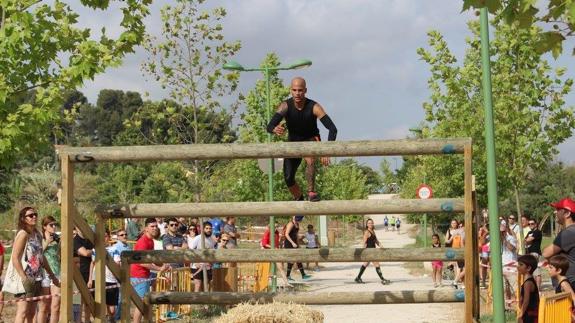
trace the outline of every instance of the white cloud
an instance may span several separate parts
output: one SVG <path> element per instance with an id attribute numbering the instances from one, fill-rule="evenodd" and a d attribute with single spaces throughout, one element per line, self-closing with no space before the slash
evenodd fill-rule
<path id="1" fill-rule="evenodd" d="M 313 60 L 313 66 L 303 70 L 282 72 L 281 76 L 288 82 L 293 76 L 300 75 L 308 79 L 309 95 L 323 104 L 338 127 L 340 138 L 347 140 L 400 138 L 423 119 L 422 103 L 429 95 L 427 88 L 428 68 L 417 56 L 416 49 L 427 45 L 427 30 L 437 29 L 443 34 L 454 54 L 460 57 L 464 51 L 468 19 L 477 19 L 472 12 L 461 13 L 461 2 L 449 0 L 422 1 L 418 0 L 328 0 L 247 0 L 235 1 L 215 0 L 206 2 L 210 6 L 224 6 L 228 14 L 223 24 L 227 40 L 242 40 L 242 49 L 235 59 L 247 66 L 257 66 L 269 51 L 276 52 L 285 64 L 301 57 Z M 154 100 L 167 95 L 153 82 L 146 82 L 138 67 L 145 56 L 141 49 L 127 58 L 123 67 L 107 71 L 85 86 L 83 90 L 93 103 L 100 88 L 119 88 L 150 92 Z M 90 14 L 83 22 L 96 29 L 99 24 L 113 26 L 118 24 L 119 12 Z M 147 28 L 157 34 L 160 29 L 159 8 L 172 1 L 154 1 L 152 16 L 147 19 Z M 246 93 L 261 76 L 256 73 L 242 73 L 240 81 L 241 92 Z M 575 143 L 573 139 L 560 146 L 562 160 L 575 161 Z M 575 68 L 572 56 L 559 61 L 573 72 Z M 571 95 L 568 102 L 575 102 Z M 568 50 L 574 46 L 564 46 Z"/>

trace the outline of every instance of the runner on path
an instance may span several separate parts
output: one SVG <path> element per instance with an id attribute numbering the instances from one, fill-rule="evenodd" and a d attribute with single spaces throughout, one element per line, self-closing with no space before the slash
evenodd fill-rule
<path id="1" fill-rule="evenodd" d="M 372 219 L 368 219 L 366 223 L 366 228 L 364 232 L 363 238 L 363 242 L 364 248 L 372 248 L 381 247 L 381 246 L 376 236 L 374 229 L 374 223 Z M 384 278 L 381 271 L 379 262 L 372 262 L 378 275 L 380 279 L 382 284 L 386 285 L 392 282 Z M 355 279 L 355 283 L 364 283 L 361 278 L 365 270 L 370 262 L 365 262 L 360 268 L 358 275 Z"/>

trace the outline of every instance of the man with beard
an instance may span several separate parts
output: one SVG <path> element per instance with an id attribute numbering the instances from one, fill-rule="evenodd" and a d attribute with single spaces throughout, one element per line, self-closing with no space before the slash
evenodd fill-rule
<path id="1" fill-rule="evenodd" d="M 201 234 L 194 237 L 189 248 L 192 250 L 215 249 L 215 241 L 212 236 L 212 224 L 209 222 L 204 222 L 203 227 L 203 232 L 205 237 L 205 241 L 204 248 L 202 248 L 202 238 L 203 238 Z M 200 292 L 202 288 L 203 277 L 203 269 L 206 269 L 207 273 L 208 283 L 210 283 L 212 279 L 212 274 L 211 265 L 208 263 L 193 263 L 191 269 L 192 267 L 192 272 L 194 284 L 194 292 Z"/>
<path id="2" fill-rule="evenodd" d="M 554 213 L 556 217 L 556 222 L 565 227 L 561 230 L 551 245 L 547 246 L 543 251 L 542 255 L 547 259 L 551 258 L 554 255 L 562 253 L 569 259 L 569 268 L 565 274 L 571 285 L 571 286 L 575 286 L 575 224 L 575 201 L 569 198 L 565 198 L 557 202 L 549 205 L 555 208 Z"/>

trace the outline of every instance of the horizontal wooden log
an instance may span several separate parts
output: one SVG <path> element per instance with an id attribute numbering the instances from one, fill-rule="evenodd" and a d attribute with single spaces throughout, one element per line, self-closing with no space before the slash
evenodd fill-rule
<path id="1" fill-rule="evenodd" d="M 390 262 L 416 262 L 438 260 L 452 261 L 463 259 L 463 249 L 439 248 L 334 248 L 301 249 L 230 249 L 182 250 L 126 251 L 122 253 L 122 260 L 131 263 L 171 263 L 194 262 L 245 262 L 249 263 L 266 262 L 365 262 L 371 261 Z"/>
<path id="2" fill-rule="evenodd" d="M 151 293 L 148 301 L 152 304 L 209 304 L 230 305 L 247 302 L 254 303 L 269 303 L 274 302 L 294 303 L 312 305 L 339 305 L 362 304 L 392 304 L 415 303 L 439 303 L 460 302 L 464 301 L 464 294 L 463 290 L 458 290 L 447 289 L 443 290 L 414 290 L 392 291 L 358 292 L 337 292 L 315 293 L 245 293 L 211 292 L 207 293 L 201 292 L 196 293 L 178 292 L 161 292 Z"/>
<path id="3" fill-rule="evenodd" d="M 317 202 L 287 201 L 265 202 L 226 202 L 204 203 L 174 203 L 136 204 L 99 207 L 95 212 L 104 217 L 142 218 L 149 217 L 182 217 L 243 216 L 326 215 L 365 214 L 392 214 L 417 213 L 464 212 L 464 200 L 460 198 L 444 199 L 437 199 L 398 199 L 376 200 L 328 200 Z"/>
<path id="4" fill-rule="evenodd" d="M 62 156 L 67 155 L 71 162 L 111 162 L 177 160 L 211 160 L 234 159 L 283 158 L 308 156 L 312 157 L 325 156 L 336 157 L 359 156 L 387 156 L 410 155 L 449 154 L 462 154 L 465 145 L 472 141 L 468 138 L 454 138 L 452 139 L 414 139 L 392 140 L 358 141 L 306 142 L 288 142 L 257 144 L 212 144 L 180 145 L 130 146 L 95 147 L 60 147 L 58 151 Z"/>

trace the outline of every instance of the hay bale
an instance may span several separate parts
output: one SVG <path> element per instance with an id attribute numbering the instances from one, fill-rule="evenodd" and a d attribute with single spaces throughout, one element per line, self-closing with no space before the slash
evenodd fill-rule
<path id="1" fill-rule="evenodd" d="M 255 304 L 243 303 L 230 310 L 225 314 L 214 321 L 216 323 L 309 323 L 324 322 L 324 317 L 322 312 L 312 309 L 306 305 L 287 303 L 274 302 L 269 304 Z"/>

